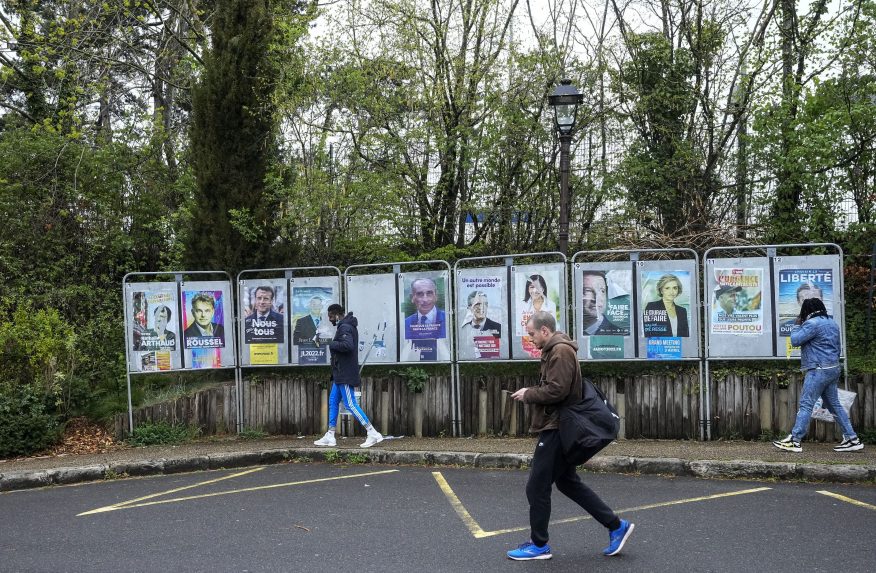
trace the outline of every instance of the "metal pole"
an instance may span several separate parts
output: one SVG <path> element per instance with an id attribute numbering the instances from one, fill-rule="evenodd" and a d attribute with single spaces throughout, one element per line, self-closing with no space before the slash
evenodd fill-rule
<path id="1" fill-rule="evenodd" d="M 869 349 L 872 344 L 872 320 L 873 308 L 874 286 L 874 273 L 876 273 L 876 242 L 873 246 L 870 265 L 870 270 L 868 296 L 867 313 L 867 348 Z"/>
<path id="2" fill-rule="evenodd" d="M 568 254 L 569 222 L 569 202 L 570 204 L 569 189 L 570 155 L 571 134 L 559 134 L 560 146 L 560 217 L 558 242 L 560 251 L 564 256 Z"/>

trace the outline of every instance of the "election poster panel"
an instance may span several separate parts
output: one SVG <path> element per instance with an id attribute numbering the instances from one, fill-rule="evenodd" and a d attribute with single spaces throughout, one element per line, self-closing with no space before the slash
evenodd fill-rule
<path id="1" fill-rule="evenodd" d="M 302 365 L 328 365 L 330 361 L 329 345 L 336 333 L 336 327 L 329 321 L 327 312 L 330 305 L 340 303 L 339 279 L 335 277 L 309 277 L 290 279 L 292 299 L 292 318 L 294 326 L 292 335 L 293 349 L 293 362 Z"/>
<path id="2" fill-rule="evenodd" d="M 821 299 L 829 315 L 836 322 L 842 333 L 845 327 L 843 296 L 842 262 L 839 254 L 827 255 L 781 256 L 773 257 L 774 305 L 774 314 L 775 356 L 789 358 L 800 356 L 800 348 L 791 345 L 791 334 L 803 303 L 806 299 L 815 298 Z"/>
<path id="3" fill-rule="evenodd" d="M 129 372 L 143 372 L 170 371 L 181 367 L 179 354 L 180 344 L 178 316 L 177 287 L 175 282 L 166 283 L 127 283 L 126 288 L 126 307 L 130 321 L 128 330 Z"/>
<path id="4" fill-rule="evenodd" d="M 579 357 L 585 359 L 622 359 L 634 356 L 635 351 L 632 336 L 632 270 L 629 262 L 605 262 L 603 263 L 575 263 L 573 269 L 574 285 L 573 289 Z"/>
<path id="5" fill-rule="evenodd" d="M 705 261 L 704 274 L 706 280 L 704 285 L 707 307 L 705 316 L 707 321 L 706 334 L 708 357 L 768 357 L 774 355 L 773 340 L 773 279 L 769 271 L 770 261 L 768 257 L 754 257 L 709 258 Z"/>
<path id="6" fill-rule="evenodd" d="M 683 348 L 682 339 L 691 337 L 690 311 L 693 307 L 690 296 L 692 283 L 690 270 L 645 270 L 640 273 L 641 295 L 644 306 L 642 313 L 642 333 L 645 339 L 647 358 L 662 360 L 679 359 L 683 357 Z"/>
<path id="7" fill-rule="evenodd" d="M 230 283 L 223 281 L 200 281 L 196 282 L 182 282 L 181 289 L 183 328 L 183 346 L 186 356 L 186 367 L 195 369 L 233 366 L 235 362 L 233 339 L 230 330 L 232 326 L 233 305 L 230 294 Z"/>
<path id="8" fill-rule="evenodd" d="M 526 324 L 535 312 L 544 311 L 553 314 L 557 322 L 557 330 L 565 331 L 565 316 L 564 312 L 566 287 L 565 274 L 565 265 L 561 263 L 552 263 L 543 265 L 522 265 L 512 267 L 513 286 L 512 301 L 512 309 L 514 320 L 514 338 L 512 354 L 514 359 L 539 359 L 542 351 L 536 346 L 528 335 Z"/>
<path id="9" fill-rule="evenodd" d="M 714 287 L 711 294 L 712 298 L 710 321 L 711 335 L 728 334 L 751 337 L 761 336 L 764 329 L 764 298 L 763 294 L 764 284 L 764 275 L 763 268 L 714 268 Z"/>
<path id="10" fill-rule="evenodd" d="M 399 323 L 402 327 L 402 345 L 400 351 L 400 362 L 433 362 L 450 361 L 450 349 L 449 298 L 449 283 L 447 271 L 424 271 L 398 274 L 398 291 L 400 295 L 398 315 Z"/>
<path id="11" fill-rule="evenodd" d="M 794 326 L 804 300 L 811 298 L 820 298 L 824 303 L 829 315 L 833 316 L 834 286 L 834 270 L 829 268 L 803 268 L 801 269 L 778 269 L 778 315 L 779 324 L 778 335 L 782 337 L 789 337 Z"/>
<path id="12" fill-rule="evenodd" d="M 288 363 L 287 336 L 288 323 L 287 316 L 287 279 L 272 279 L 244 280 L 239 281 L 240 297 L 240 314 L 243 318 L 243 327 L 240 332 L 242 348 L 241 361 L 243 365 L 275 365 Z"/>
<path id="13" fill-rule="evenodd" d="M 396 277 L 394 273 L 384 273 L 369 275 L 347 275 L 346 280 L 346 289 L 347 311 L 352 312 L 357 319 L 359 336 L 358 356 L 360 365 L 378 363 L 398 363 L 397 324 L 398 302 L 396 298 Z"/>
<path id="14" fill-rule="evenodd" d="M 458 351 L 460 360 L 480 360 L 509 359 L 507 324 L 507 267 L 484 267 L 486 268 L 457 269 L 457 305 Z"/>

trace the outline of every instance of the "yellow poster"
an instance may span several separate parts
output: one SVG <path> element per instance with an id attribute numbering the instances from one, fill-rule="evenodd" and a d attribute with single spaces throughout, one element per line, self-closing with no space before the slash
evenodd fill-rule
<path id="1" fill-rule="evenodd" d="M 277 344 L 249 344 L 250 354 L 250 364 L 257 365 L 274 365 L 279 363 L 278 349 L 279 345 Z"/>

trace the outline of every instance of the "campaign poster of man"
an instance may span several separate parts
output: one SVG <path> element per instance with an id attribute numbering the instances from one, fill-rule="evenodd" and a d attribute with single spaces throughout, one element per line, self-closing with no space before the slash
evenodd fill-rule
<path id="1" fill-rule="evenodd" d="M 740 336 L 760 336 L 763 332 L 763 268 L 716 268 L 714 272 L 715 286 L 711 294 L 712 300 L 710 320 L 711 325 L 710 330 L 711 334 L 730 334 Z"/>
<path id="2" fill-rule="evenodd" d="M 292 340 L 297 349 L 298 364 L 328 364 L 328 345 L 333 338 L 336 329 L 328 319 L 327 312 L 328 306 L 336 302 L 336 295 L 333 288 L 322 286 L 292 286 L 292 307 L 294 326 Z"/>
<path id="3" fill-rule="evenodd" d="M 176 312 L 177 304 L 175 292 L 167 290 L 148 291 L 140 290 L 132 292 L 131 306 L 133 314 L 132 337 L 132 350 L 137 352 L 146 351 L 177 351 L 177 334 L 178 330 Z"/>
<path id="4" fill-rule="evenodd" d="M 458 346 L 460 360 L 485 360 L 507 358 L 507 344 L 502 345 L 503 325 L 507 325 L 505 291 L 504 286 L 506 281 L 503 267 L 486 269 L 468 269 L 460 273 L 457 283 L 458 301 L 457 316 L 461 317 L 458 323 Z"/>
<path id="5" fill-rule="evenodd" d="M 259 344 L 266 343 L 283 344 L 285 340 L 285 319 L 286 293 L 284 281 L 265 281 L 261 283 L 249 281 L 246 285 L 241 287 L 241 298 L 242 312 L 244 316 L 244 344 Z"/>
<path id="6" fill-rule="evenodd" d="M 224 327 L 225 321 L 225 302 L 222 290 L 182 290 L 182 300 L 184 311 L 184 349 L 215 349 L 224 348 L 226 344 Z M 205 357 L 201 356 L 202 362 Z"/>
<path id="7" fill-rule="evenodd" d="M 690 337 L 691 281 L 691 272 L 682 270 L 674 271 L 653 270 L 640 272 L 640 281 L 644 306 L 642 317 L 643 332 L 644 338 L 659 337 Z"/>
<path id="8" fill-rule="evenodd" d="M 581 289 L 580 295 L 582 336 L 631 336 L 631 310 L 632 272 L 627 269 L 599 270 L 586 268 L 581 271 L 580 281 Z"/>
<path id="9" fill-rule="evenodd" d="M 564 287 L 565 282 L 561 279 L 560 270 L 550 268 L 536 269 L 531 267 L 524 270 L 515 270 L 513 274 L 514 278 L 514 287 L 513 298 L 515 313 L 515 334 L 520 339 L 523 352 L 530 358 L 540 358 L 541 350 L 537 348 L 528 335 L 526 328 L 526 324 L 535 312 L 542 311 L 553 313 L 556 319 L 558 330 L 562 330 L 563 321 L 560 289 Z"/>
<path id="10" fill-rule="evenodd" d="M 823 301 L 829 315 L 833 316 L 834 272 L 830 269 L 779 269 L 778 274 L 778 316 L 779 324 L 778 335 L 784 337 L 789 337 L 792 329 L 799 314 L 803 301 L 810 298 L 818 298 Z"/>
<path id="11" fill-rule="evenodd" d="M 403 342 L 400 361 L 442 361 L 450 359 L 450 350 L 448 338 L 447 297 L 447 273 L 443 271 L 426 271 L 420 272 L 402 273 L 398 275 L 401 298 L 399 302 L 399 316 L 403 326 Z"/>

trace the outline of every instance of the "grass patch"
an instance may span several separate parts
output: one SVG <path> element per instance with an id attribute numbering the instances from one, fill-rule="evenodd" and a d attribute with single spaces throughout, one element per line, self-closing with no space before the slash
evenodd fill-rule
<path id="1" fill-rule="evenodd" d="M 146 422 L 135 427 L 131 436 L 128 440 L 129 445 L 136 446 L 167 445 L 179 444 L 190 441 L 198 437 L 200 433 L 200 429 L 196 427 L 181 425 L 174 425 L 163 422 L 155 422 L 157 423 Z"/>
<path id="2" fill-rule="evenodd" d="M 245 428 L 239 433 L 238 437 L 243 440 L 256 440 L 265 438 L 269 435 L 265 432 L 254 428 Z"/>

